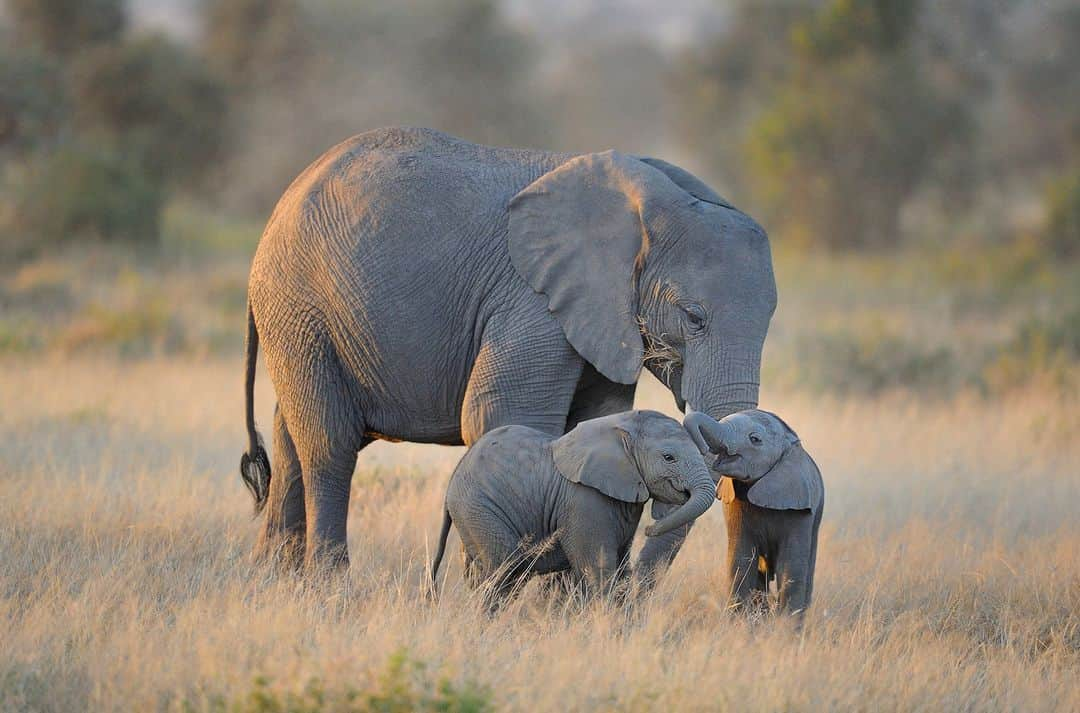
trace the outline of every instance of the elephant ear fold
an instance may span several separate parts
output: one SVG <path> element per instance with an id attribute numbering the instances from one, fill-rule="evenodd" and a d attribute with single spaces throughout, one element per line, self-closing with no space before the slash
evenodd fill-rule
<path id="1" fill-rule="evenodd" d="M 675 184 L 694 197 L 701 201 L 730 209 L 737 210 L 733 205 L 723 198 L 701 180 L 685 169 L 660 159 L 649 157 L 640 157 L 639 160 L 661 171 Z"/>
<path id="2" fill-rule="evenodd" d="M 552 444 L 553 459 L 558 472 L 569 481 L 586 485 L 614 499 L 626 502 L 642 503 L 649 499 L 650 495 L 633 459 L 630 448 L 631 435 L 622 424 L 608 417 L 583 422 Z"/>
<path id="3" fill-rule="evenodd" d="M 787 450 L 778 463 L 747 492 L 747 499 L 753 504 L 764 508 L 778 510 L 816 510 L 822 501 L 824 488 L 820 472 L 816 464 L 800 443 L 796 442 Z"/>
<path id="4" fill-rule="evenodd" d="M 514 269 L 537 292 L 546 296 L 549 311 L 555 316 L 571 346 L 607 378 L 618 383 L 635 384 L 642 364 L 643 344 L 637 321 L 637 278 L 649 250 L 645 202 L 689 200 L 662 172 L 633 158 L 611 151 L 575 157 L 539 178 L 516 195 L 509 204 L 509 252 Z"/>

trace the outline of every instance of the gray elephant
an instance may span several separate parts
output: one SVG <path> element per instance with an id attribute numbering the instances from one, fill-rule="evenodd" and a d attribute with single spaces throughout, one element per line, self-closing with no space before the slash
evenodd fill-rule
<path id="1" fill-rule="evenodd" d="M 818 532 L 824 508 L 824 486 L 820 471 L 794 431 L 774 413 L 754 409 L 730 415 L 701 432 L 710 451 L 717 454 L 713 469 L 723 475 L 718 494 L 723 503 L 728 533 L 728 565 L 731 605 L 747 604 L 757 592 L 767 592 L 768 582 L 775 578 L 781 610 L 801 615 L 810 605 L 816 561 Z"/>
<path id="2" fill-rule="evenodd" d="M 431 130 L 396 128 L 366 132 L 331 149 L 297 177 L 276 206 L 255 253 L 249 280 L 245 391 L 248 446 L 240 471 L 259 508 L 268 505 L 258 551 L 330 565 L 347 563 L 346 524 L 351 480 L 359 451 L 376 439 L 469 445 L 500 425 L 521 425 L 558 437 L 583 420 L 629 410 L 643 362 L 670 388 L 679 406 L 698 410 L 684 425 L 692 432 L 733 411 L 757 405 L 760 353 L 777 299 L 768 240 L 763 229 L 686 171 L 665 162 L 613 152 L 574 154 L 477 146 Z M 254 423 L 253 394 L 259 345 L 276 391 L 273 476 Z M 651 540 L 640 558 L 646 567 L 669 560 L 686 533 L 686 526 Z"/>
<path id="3" fill-rule="evenodd" d="M 694 442 L 678 422 L 655 411 L 631 411 L 583 422 L 559 439 L 532 428 L 508 425 L 488 432 L 468 450 L 453 473 L 446 496 L 444 518 L 431 573 L 435 583 L 451 525 L 456 524 L 463 545 L 467 581 L 473 586 L 490 581 L 492 602 L 500 600 L 523 575 L 570 571 L 573 580 L 591 594 L 602 592 L 627 572 L 626 559 L 647 499 L 679 507 L 646 529 L 647 536 L 659 536 L 684 526 L 703 514 L 715 500 L 715 483 Z"/>

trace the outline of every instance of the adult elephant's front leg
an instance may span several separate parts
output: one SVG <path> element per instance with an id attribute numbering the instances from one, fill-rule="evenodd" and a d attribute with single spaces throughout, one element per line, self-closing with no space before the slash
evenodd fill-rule
<path id="1" fill-rule="evenodd" d="M 479 352 L 473 366 L 462 404 L 461 429 L 463 441 L 469 446 L 490 430 L 505 425 L 524 425 L 558 437 L 563 433 L 584 362 L 568 344 L 557 324 L 544 312 L 533 312 L 522 315 L 506 315 L 486 327 Z"/>
<path id="2" fill-rule="evenodd" d="M 632 409 L 637 384 L 623 384 L 611 381 L 598 372 L 592 365 L 586 362 L 583 366 L 566 421 L 565 429 L 567 433 L 583 421 L 611 415 Z"/>

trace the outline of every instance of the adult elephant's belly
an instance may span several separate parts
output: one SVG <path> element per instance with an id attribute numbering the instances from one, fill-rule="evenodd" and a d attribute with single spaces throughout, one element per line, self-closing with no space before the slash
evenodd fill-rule
<path id="1" fill-rule="evenodd" d="M 352 262 L 352 274 L 339 279 L 327 301 L 346 305 L 342 318 L 329 324 L 333 345 L 358 400 L 368 434 L 375 438 L 461 445 L 463 403 L 488 321 L 497 305 L 505 302 L 509 282 L 524 290 L 506 258 L 498 254 L 485 240 L 458 238 L 433 242 L 423 240 L 401 241 L 389 246 L 386 241 L 366 240 L 357 244 Z M 462 250 L 462 244 L 471 244 L 471 250 Z"/>
<path id="2" fill-rule="evenodd" d="M 511 267 L 506 244 L 507 200 L 546 166 L 513 153 L 480 159 L 458 142 L 427 132 L 405 131 L 356 139 L 333 150 L 306 170 L 282 199 L 262 239 L 253 266 L 251 288 L 267 358 L 283 365 L 271 371 L 276 385 L 304 381 L 305 359 L 330 361 L 370 437 L 449 444 L 462 444 L 462 405 L 485 328 L 492 314 L 508 301 L 508 291 L 528 289 Z"/>

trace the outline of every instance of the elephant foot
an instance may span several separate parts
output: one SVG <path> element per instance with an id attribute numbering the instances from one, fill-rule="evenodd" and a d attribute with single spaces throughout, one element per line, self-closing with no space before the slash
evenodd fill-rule
<path id="1" fill-rule="evenodd" d="M 318 577 L 323 576 L 331 577 L 347 571 L 349 567 L 349 559 L 347 545 L 325 542 L 313 547 L 309 546 L 304 561 L 304 569 L 306 574 Z"/>
<path id="2" fill-rule="evenodd" d="M 770 616 L 773 607 L 769 594 L 766 590 L 754 590 L 741 597 L 734 597 L 729 600 L 728 606 L 730 610 L 739 614 L 754 622 L 760 621 Z"/>
<path id="3" fill-rule="evenodd" d="M 305 539 L 302 533 L 268 535 L 264 533 L 259 539 L 252 553 L 252 559 L 255 563 L 268 565 L 283 572 L 295 573 L 300 571 L 304 565 L 305 555 Z"/>

